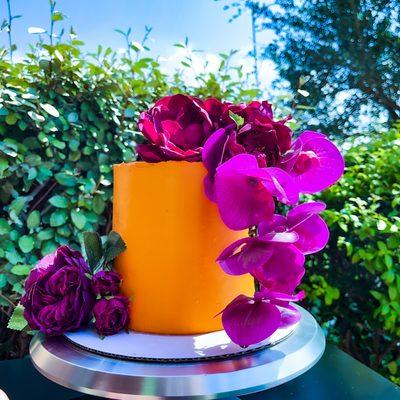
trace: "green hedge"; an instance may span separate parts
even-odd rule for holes
[[[244,76],[240,67],[229,66],[231,55],[221,54],[220,74],[199,73],[191,86],[182,81],[183,72],[168,77],[163,74],[157,61],[151,58],[143,57],[132,43],[126,56],[120,58],[112,50],[99,47],[96,54],[83,54],[80,49],[82,42],[74,39],[69,42],[50,46],[40,43],[20,62],[9,62],[5,51],[0,54],[0,308],[0,358],[21,356],[27,351],[28,336],[5,329],[11,310],[18,302],[23,289],[23,282],[36,260],[63,244],[77,245],[83,230],[95,230],[104,235],[111,228],[112,164],[135,160],[135,143],[140,140],[136,125],[138,115],[157,99],[170,93],[185,92],[203,96],[216,96],[233,100],[249,100],[258,94],[257,90],[245,89]],[[185,57],[182,69],[191,69],[191,57]],[[185,48],[188,43],[176,45]]]
[[[389,132],[368,137],[357,138],[346,155],[346,172],[341,182],[322,194],[321,199],[327,203],[328,209],[324,216],[330,225],[331,237],[328,248],[311,259],[304,286],[308,293],[307,303],[314,315],[318,316],[330,338],[355,357],[400,384],[399,338],[400,334],[400,155],[400,127]]]

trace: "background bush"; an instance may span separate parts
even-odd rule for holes
[[[5,329],[9,316],[21,297],[25,278],[38,259],[64,244],[78,245],[83,230],[96,230],[103,235],[111,229],[112,164],[135,160],[135,143],[140,139],[136,130],[136,121],[140,112],[146,109],[159,97],[181,91],[203,96],[210,95],[233,100],[249,100],[258,94],[258,90],[244,90],[244,77],[240,67],[229,67],[228,63],[233,54],[221,54],[220,74],[199,74],[192,85],[185,84],[179,72],[169,78],[162,74],[156,60],[139,56],[139,49],[133,46],[127,36],[129,49],[124,57],[118,57],[111,49],[99,47],[96,54],[83,54],[80,49],[82,42],[76,40],[51,46],[40,43],[20,62],[9,62],[5,50],[0,57],[0,318],[0,358],[22,356],[27,352],[28,334]],[[189,55],[183,61],[182,68],[191,68]],[[176,46],[186,47],[188,42]]]
[[[372,140],[359,137],[346,154],[346,173],[339,183],[323,193],[320,197],[327,204],[327,209],[324,216],[330,226],[331,238],[326,250],[316,255],[310,260],[304,284],[308,294],[306,304],[322,323],[328,334],[329,338],[362,362],[377,370],[399,384],[400,310],[400,167],[400,129],[398,127],[382,135],[374,135]]]
[[[81,42],[73,38],[68,42],[49,46],[39,42],[22,62],[9,62],[4,51],[0,57],[0,247],[0,358],[19,357],[26,354],[30,335],[6,329],[7,320],[20,299],[24,280],[37,260],[62,244],[78,245],[83,230],[95,230],[103,234],[111,228],[112,164],[135,160],[135,143],[141,140],[136,130],[136,121],[139,113],[160,97],[171,93],[184,92],[204,97],[214,96],[228,100],[246,102],[260,94],[248,85],[240,67],[228,66],[233,54],[222,54],[219,73],[200,73],[191,84],[184,82],[181,71],[168,77],[162,73],[156,60],[142,56],[130,41],[127,33],[128,52],[121,59],[110,49],[99,48],[95,54],[85,54],[80,51]],[[308,292],[306,304],[319,319],[330,338],[355,357],[398,382],[399,347],[396,341],[399,336],[399,224],[399,129],[372,140],[360,138],[347,153],[347,172],[342,181],[321,196],[330,209],[324,214],[331,226],[332,238],[327,250],[311,259],[304,286]],[[189,54],[182,61],[182,69],[192,68]],[[187,47],[187,42],[176,46]]]

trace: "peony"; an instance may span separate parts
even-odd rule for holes
[[[92,279],[92,287],[95,294],[96,295],[104,296],[109,295],[115,295],[119,292],[119,288],[121,283],[121,276],[117,273],[113,271],[105,271],[101,270],[94,275]]]
[[[176,160],[197,161],[201,160],[201,152],[204,144],[211,133],[215,130],[214,125],[208,114],[202,101],[193,97],[181,94],[170,96],[159,99],[151,109],[141,114],[138,125],[140,130],[147,139],[149,143],[137,145],[137,152],[143,161],[152,162],[157,162],[167,160]]]
[[[99,300],[95,303],[93,311],[95,319],[95,326],[99,334],[103,336],[112,335],[117,333],[127,327],[129,320],[129,302],[128,298],[121,295],[117,295],[109,299],[103,298]]]
[[[41,259],[35,269],[32,270],[25,284],[25,293],[20,302],[25,307],[24,316],[31,328],[39,330],[48,335],[58,335],[76,329],[85,325],[89,322],[95,297],[93,293],[90,280],[87,276],[89,269],[80,252],[74,251],[66,246],[62,246],[53,253]]]

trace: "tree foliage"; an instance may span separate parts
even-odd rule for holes
[[[265,47],[264,56],[272,59],[276,64],[280,77],[288,81],[293,92],[299,89],[306,90],[310,95],[303,101],[306,112],[302,120],[308,127],[313,126],[326,131],[341,134],[347,134],[354,130],[359,130],[361,114],[371,119],[385,118],[391,124],[400,117],[400,3],[396,0],[331,0],[327,1],[313,0],[278,0],[271,3],[252,1],[258,8],[256,12],[262,22],[262,28],[273,30],[275,37],[274,41]]]

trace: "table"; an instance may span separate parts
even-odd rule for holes
[[[240,397],[244,400],[311,400],[317,399],[332,400],[395,400],[400,399],[400,388],[373,371],[332,345],[328,345],[324,355],[318,363],[310,370],[301,376],[283,385],[267,391]],[[49,381],[36,371],[28,358],[0,362],[0,387],[8,396],[10,400],[41,400],[45,399],[58,400],[94,400],[99,398],[84,395],[64,388]]]

